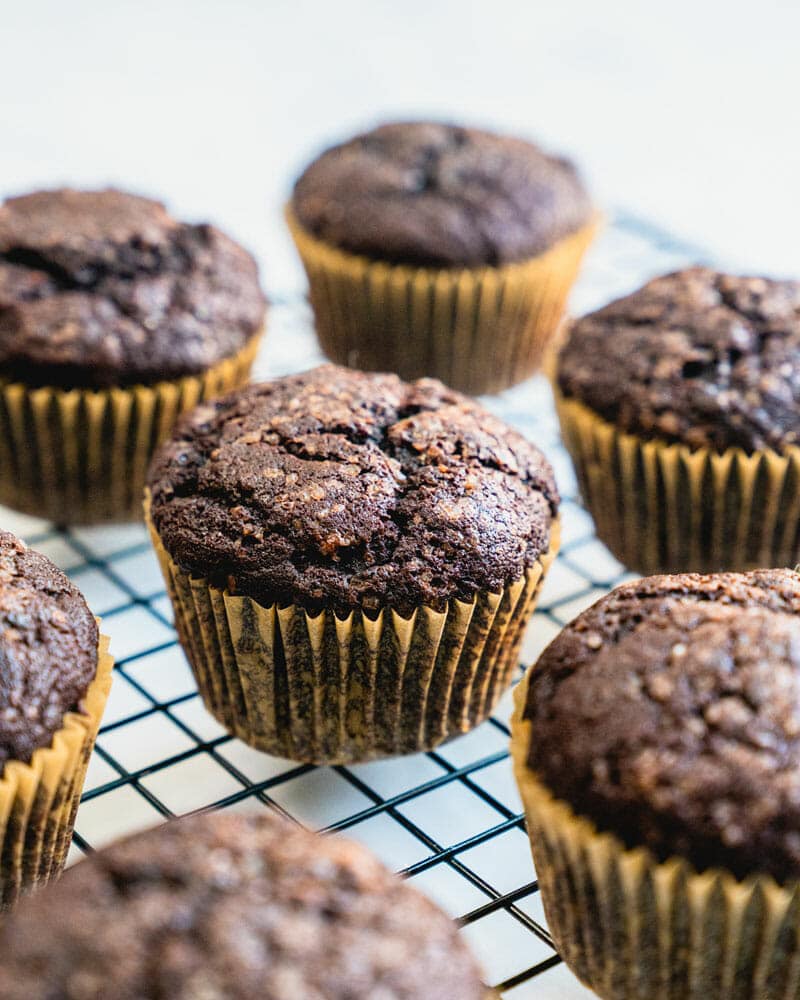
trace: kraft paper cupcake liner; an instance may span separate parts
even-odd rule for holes
[[[476,726],[488,716],[512,680],[525,625],[533,611],[542,580],[558,546],[558,523],[553,524],[550,549],[519,579],[499,593],[481,593],[470,603],[454,600],[443,613],[421,605],[408,620],[387,608],[374,619],[356,610],[343,620],[329,610],[314,616],[298,606],[262,606],[250,598],[233,595],[182,572],[167,553],[152,524],[148,522],[175,612],[175,625],[207,708],[227,730],[252,746],[276,756],[315,763],[351,762],[429,749]]]
[[[257,335],[237,354],[225,359],[202,375],[146,385],[100,390],[26,387],[23,383],[0,382],[0,504],[60,523],[93,523],[118,519],[141,519],[141,504],[147,468],[155,448],[168,435],[180,415],[198,403],[238,387],[247,382],[260,339]]]
[[[29,763],[7,761],[0,778],[0,910],[11,908],[21,897],[58,876],[64,868],[71,841],[74,823],[89,760],[95,741],[111,685],[113,660],[108,653],[108,638],[100,636],[97,671],[84,699],[82,712],[71,712],[65,715],[62,728],[55,734],[50,745],[36,750]]]
[[[395,372],[405,379],[434,375],[453,388],[473,394],[499,391],[528,377],[539,367],[546,345],[560,324],[570,289],[577,275],[583,255],[599,227],[598,218],[533,259],[496,267],[466,268],[419,267],[375,261],[337,249],[307,233],[287,207],[287,221],[307,273],[318,335],[325,354],[338,363],[367,370]]]
[[[767,449],[749,454],[735,447],[720,453],[707,448],[691,449],[684,445],[645,440],[621,431],[582,404],[555,394],[563,441],[572,457],[584,502],[594,518],[597,534],[622,564],[641,573],[736,570],[794,565],[800,561],[800,447],[790,446],[784,455]]]
[[[517,783],[523,800],[535,867],[549,930],[562,957],[577,976],[604,1000],[796,1000],[800,995],[800,885],[796,881],[780,887],[769,875],[740,880],[722,869],[700,873],[679,857],[660,862],[645,848],[629,849],[614,835],[598,832],[589,820],[576,814],[566,802],[556,799],[526,764],[533,726],[522,718],[528,678],[517,686],[512,724],[512,755]]]

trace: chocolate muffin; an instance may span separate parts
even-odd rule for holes
[[[294,187],[292,206],[298,221],[313,235],[348,252],[397,263],[441,267],[478,267],[511,263],[537,256],[587,224],[593,214],[589,198],[572,162],[549,155],[525,140],[447,124],[422,122],[384,125],[327,150],[307,168]]]
[[[78,590],[57,567],[10,534],[0,530],[0,800],[0,876],[0,907],[9,907],[21,895],[58,874],[64,863],[87,763],[110,685],[111,663],[99,636],[97,624]]]
[[[621,586],[578,617],[545,650],[518,696],[512,736],[517,777],[526,808],[533,852],[550,929],[568,964],[602,997],[701,997],[711,981],[720,984],[720,995],[750,998],[782,997],[800,946],[792,903],[800,877],[800,709],[800,575],[787,569],[740,574],[655,576]]]
[[[508,682],[541,579],[557,545],[557,493],[551,468],[539,450],[472,401],[430,379],[409,384],[392,375],[371,375],[328,366],[242,390],[203,406],[184,418],[154,461],[149,474],[150,521],[176,611],[177,628],[209,709],[230,729],[252,744],[284,756],[313,760],[352,759],[430,747],[486,718]]]
[[[574,323],[559,357],[557,382],[563,437],[574,459],[584,499],[595,519],[599,535],[623,563],[639,570],[718,570],[795,564],[800,556],[800,456],[796,415],[800,396],[800,282],[734,277],[699,266],[655,279],[636,292]]]
[[[265,812],[258,816],[215,814],[174,821],[106,849],[72,868],[58,885],[24,904],[0,932],[4,961],[0,970],[0,997],[6,1000],[46,998],[68,994],[72,1000],[129,997],[212,998],[282,1000],[355,1000],[384,997],[388,1000],[483,1000],[486,994],[475,963],[452,922],[426,898],[385,869],[365,848],[342,839],[313,835]]]
[[[287,216],[308,273],[319,335],[324,349],[333,360],[372,370],[392,369],[408,379],[433,374],[459,389],[474,392],[495,391],[527,376],[538,366],[543,347],[561,317],[566,296],[595,225],[592,205],[573,164],[520,139],[443,123],[421,122],[385,124],[326,151],[306,169],[295,185]]]
[[[155,443],[169,431],[178,413],[210,394],[246,381],[265,313],[253,257],[213,226],[178,223],[160,203],[115,190],[90,192],[59,189],[10,199],[0,206],[0,439],[0,502],[59,520],[92,520],[139,513],[144,472]]]

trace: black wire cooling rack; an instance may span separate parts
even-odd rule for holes
[[[115,680],[78,815],[71,860],[128,832],[169,817],[201,809],[277,809],[310,828],[342,832],[363,842],[456,917],[485,970],[487,981],[512,1000],[574,1000],[591,996],[562,965],[547,929],[507,751],[511,697],[507,694],[493,717],[474,732],[426,754],[361,765],[318,768],[269,757],[228,736],[204,710],[172,627],[170,606],[145,530],[140,524],[63,530],[0,508],[0,522],[61,565],[82,589],[110,639],[116,661]],[[522,663],[528,665],[566,622],[627,576],[593,534],[592,521],[578,502],[573,471],[561,446],[549,388],[540,376],[485,403],[542,447],[553,462],[562,494],[563,547],[549,574],[523,649]],[[703,252],[628,214],[617,212],[591,254],[572,301],[578,313],[628,291],[652,275],[704,259]],[[307,368],[320,361],[308,306],[301,296],[272,295],[269,331],[255,374],[265,377]]]

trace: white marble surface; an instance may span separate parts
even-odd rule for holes
[[[790,0],[677,0],[658,6],[634,0],[533,0],[404,0],[274,0],[151,0],[112,2],[105,0],[0,0],[0,196],[36,185],[117,183],[163,196],[186,217],[212,217],[257,250],[271,291],[297,288],[303,280],[283,229],[280,208],[292,177],[319,145],[386,116],[432,115],[473,121],[535,137],[580,159],[600,202],[634,209],[711,248],[732,267],[779,274],[800,273],[796,234],[800,228],[800,144],[796,98],[800,88],[800,5]]]

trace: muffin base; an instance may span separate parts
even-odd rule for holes
[[[431,375],[456,389],[473,394],[497,392],[527,378],[539,368],[545,347],[561,322],[567,298],[585,252],[599,228],[599,218],[564,239],[543,254],[521,262],[495,267],[467,268],[434,268],[385,263],[342,251],[312,236],[286,207],[286,219],[307,273],[318,335],[325,354],[337,363],[370,371],[394,371],[406,380]]]
[[[155,448],[168,435],[180,415],[202,401],[247,383],[261,336],[257,335],[238,353],[220,362],[202,375],[145,385],[103,390],[44,388],[30,388],[20,383],[0,382],[0,504],[62,524],[86,524],[114,520],[140,520],[146,470]]]
[[[511,748],[516,780],[523,800],[533,856],[549,930],[563,959],[580,980],[605,1000],[795,1000],[800,996],[800,886],[796,881],[780,887],[769,875],[739,880],[723,869],[699,873],[683,859],[673,858],[661,863],[645,848],[629,849],[613,834],[599,832],[589,820],[576,814],[566,802],[557,799],[526,764],[533,724],[522,718],[529,674],[516,688]]]
[[[0,909],[10,909],[21,897],[60,875],[65,865],[88,764],[111,686],[113,661],[108,652],[108,637],[100,636],[97,671],[83,701],[83,712],[71,712],[65,715],[62,728],[55,734],[50,745],[36,750],[29,763],[7,761],[0,779]]]
[[[642,439],[621,431],[576,400],[565,398],[555,391],[563,441],[572,457],[584,502],[594,518],[597,534],[622,564],[641,573],[709,572],[795,565],[800,559],[800,447],[792,446],[783,455],[767,449],[748,454],[735,447],[720,453],[704,448],[693,450],[684,445]]]
[[[262,606],[251,598],[233,595],[181,571],[168,554],[148,517],[151,534],[174,608],[176,628],[207,709],[230,732],[252,746],[276,756],[312,763],[354,762],[430,749],[454,736],[472,729],[487,717],[511,682],[524,632],[546,572],[558,547],[558,521],[552,523],[550,548],[524,575],[499,593],[481,593],[470,603],[454,600],[443,613],[421,605],[408,619],[387,608],[373,619],[356,610],[342,620],[330,610],[313,616],[298,606]]]

